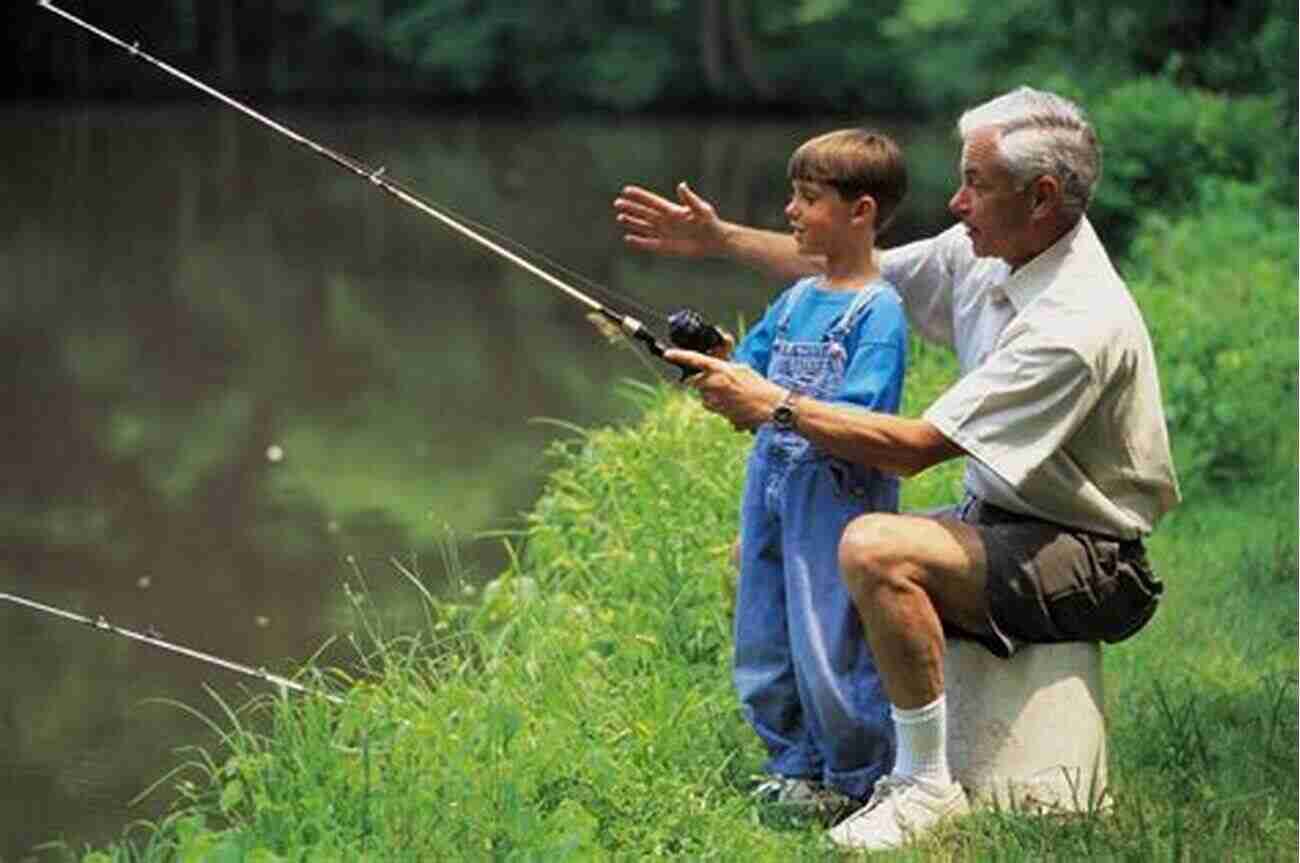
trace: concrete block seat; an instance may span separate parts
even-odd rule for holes
[[[1107,808],[1107,753],[1103,703],[1101,649],[1098,643],[1074,642],[1023,646],[1010,660],[999,659],[975,642],[950,638],[946,645],[945,672],[949,758],[955,779],[964,786],[973,805],[995,805],[1004,809],[1050,813],[1082,813]]]

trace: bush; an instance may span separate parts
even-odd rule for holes
[[[1261,187],[1219,180],[1201,182],[1197,208],[1190,217],[1173,222],[1159,215],[1148,215],[1132,247],[1131,284],[1149,324],[1160,365],[1168,422],[1184,491],[1266,481],[1295,482],[1297,438],[1297,259],[1295,210],[1275,204]]]
[[[1242,181],[1277,185],[1275,192],[1281,198],[1293,200],[1295,193],[1282,190],[1283,162],[1294,161],[1294,149],[1283,146],[1290,140],[1283,130],[1281,97],[1226,97],[1176,86],[1171,80],[1162,77],[1140,79],[1117,88],[1096,102],[1091,114],[1104,146],[1104,173],[1090,215],[1114,252],[1123,254],[1143,218],[1154,212],[1172,218],[1196,205],[1200,181],[1212,175]]]

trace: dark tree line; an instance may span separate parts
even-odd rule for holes
[[[234,0],[155,0],[149,3],[60,0],[73,12],[216,84],[283,100],[397,100],[449,104],[524,104],[536,109],[669,110],[833,110],[895,114],[948,110],[1019,80],[1060,79],[1093,93],[1134,76],[1172,75],[1178,83],[1234,93],[1289,92],[1295,106],[1296,6],[1285,0],[1201,0],[1187,3],[1060,0],[1007,0],[1003,4],[922,0],[541,0]],[[115,49],[95,41],[26,0],[5,11],[0,94],[11,99],[179,98],[176,84],[141,72]]]

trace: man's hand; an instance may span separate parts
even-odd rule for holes
[[[662,254],[687,257],[720,256],[726,254],[725,233],[727,224],[718,217],[712,205],[694,193],[684,181],[676,189],[679,204],[641,187],[627,185],[614,202],[616,220],[625,230],[624,241],[633,248]]]
[[[785,390],[767,380],[746,365],[726,362],[704,354],[676,349],[665,352],[664,360],[698,370],[683,382],[699,392],[704,407],[727,418],[737,430],[753,430],[770,419],[773,411],[785,395]]]

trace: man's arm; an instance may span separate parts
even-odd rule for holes
[[[848,461],[905,477],[913,476],[936,464],[964,455],[963,450],[927,421],[862,410],[838,404],[800,398],[796,403],[797,417],[796,431],[807,439],[818,449]]]
[[[822,259],[800,256],[792,235],[758,229],[720,219],[709,202],[695,194],[683,181],[677,187],[678,204],[639,186],[626,186],[615,201],[616,220],[625,230],[624,241],[631,247],[660,254],[690,257],[727,257],[779,278],[792,279],[823,271]]]
[[[819,449],[856,464],[903,476],[912,476],[938,463],[963,455],[964,451],[927,421],[873,412],[845,405],[800,398],[797,403],[797,431]],[[698,369],[700,373],[687,378],[686,383],[699,391],[705,407],[727,418],[737,429],[754,429],[771,418],[773,411],[786,395],[786,389],[767,380],[747,367],[688,351],[672,350],[665,353],[665,360]]]

